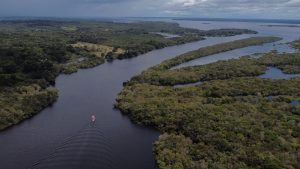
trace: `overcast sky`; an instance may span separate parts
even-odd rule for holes
[[[300,19],[300,0],[0,0],[0,16],[42,16],[65,17],[133,17],[144,17],[142,16],[150,17],[152,16],[157,17],[169,16],[167,17],[206,17],[229,18],[268,18],[291,19]]]

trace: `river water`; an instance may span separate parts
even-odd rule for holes
[[[150,128],[141,127],[132,123],[127,116],[123,116],[119,111],[113,108],[117,94],[122,90],[122,83],[128,80],[133,76],[138,74],[142,71],[162,61],[198,48],[219,43],[245,38],[256,35],[241,35],[230,37],[208,38],[207,40],[170,47],[150,52],[128,60],[117,60],[111,63],[105,63],[95,68],[83,70],[70,75],[60,75],[56,80],[56,88],[60,90],[58,100],[53,106],[46,109],[34,117],[4,131],[0,133],[0,168],[7,169],[50,168],[76,169],[77,168],[94,168],[151,169],[155,168],[154,158],[152,152],[153,147],[152,143],[158,139],[159,132]],[[254,29],[260,32],[260,35],[273,35],[285,38],[282,42],[290,41],[296,39],[300,32],[299,28],[267,27],[258,26],[262,23],[244,23],[208,22],[211,24],[204,24],[200,21],[177,21],[183,26],[204,29],[230,27]],[[97,119],[95,124],[89,124],[91,114],[96,114]],[[252,53],[256,53],[254,46]]]
[[[283,73],[283,71],[277,68],[273,67],[268,67],[268,68],[265,73],[259,76],[261,78],[268,78],[277,80],[281,80],[283,79],[287,80],[293,78],[300,77],[300,74],[289,74]]]

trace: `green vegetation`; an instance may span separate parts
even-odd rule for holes
[[[276,67],[280,69],[285,73],[294,74],[300,73],[300,60],[299,53],[283,54],[278,55],[277,53],[270,53],[259,59],[259,62],[265,65],[272,67]],[[282,57],[277,57],[280,56]]]
[[[299,39],[292,42],[290,44],[293,48],[298,49],[300,50],[300,37]]]
[[[273,169],[295,169],[299,167],[300,129],[300,106],[293,106],[289,104],[292,100],[300,100],[300,78],[293,78],[289,80],[275,80],[258,78],[257,75],[263,74],[268,66],[274,66],[288,73],[299,72],[300,60],[300,53],[288,54],[279,54],[275,52],[265,54],[259,58],[245,57],[198,66],[189,67],[176,70],[168,70],[173,66],[181,63],[179,57],[186,58],[187,54],[179,56],[164,62],[147,70],[127,83],[118,97],[116,106],[125,114],[129,115],[134,122],[158,128],[163,133],[155,144],[155,151],[157,166],[161,169],[197,169],[201,168],[230,169],[260,169],[264,168]],[[182,84],[199,81],[200,80],[206,81],[198,86],[188,86],[180,88],[172,88],[176,84]],[[193,52],[197,55],[188,54],[189,57],[197,58],[198,52]]]
[[[88,68],[96,66],[103,63],[107,60],[120,59],[133,57],[151,50],[165,47],[204,39],[204,36],[231,36],[246,33],[257,33],[246,29],[228,29],[203,31],[181,27],[177,24],[172,23],[156,22],[118,23],[87,20],[16,20],[14,21],[0,21],[0,93],[1,97],[0,102],[0,130],[5,128],[33,115],[54,102],[58,95],[56,90],[47,88],[55,83],[55,78],[61,73],[72,73],[82,68]],[[161,35],[154,34],[150,32],[161,32],[175,34],[181,36],[174,38],[166,38]]]
[[[22,120],[30,117],[55,102],[58,96],[58,91],[52,88],[42,89],[38,84],[34,84],[30,85],[13,87],[0,88],[0,130],[17,123]]]
[[[213,80],[211,74],[219,72],[213,72],[216,70],[221,70],[220,72],[227,69],[226,73],[229,72],[236,73],[237,70],[233,70],[229,71],[231,69],[237,69],[243,65],[238,65],[234,67],[231,65],[224,66],[224,65],[218,66],[220,65],[211,65],[215,68],[211,68],[195,67],[178,70],[168,70],[172,67],[191,60],[210,55],[228,51],[249,46],[255,45],[259,45],[280,40],[280,38],[272,37],[255,37],[253,38],[249,38],[241,40],[236,40],[236,41],[224,43],[199,49],[176,57],[165,61],[158,65],[157,65],[142,73],[142,75],[134,77],[131,81],[132,82],[136,81],[140,82],[145,83],[145,82],[153,84],[171,85],[194,82],[202,80]],[[259,72],[255,72],[256,74],[260,73],[265,69],[260,69]],[[240,76],[243,75],[248,72],[241,72]],[[186,71],[193,72],[188,74],[187,75]],[[232,74],[227,74],[226,76],[232,76]],[[206,72],[206,74],[202,73]]]

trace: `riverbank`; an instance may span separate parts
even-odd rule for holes
[[[204,40],[204,36],[230,36],[239,35],[245,33],[254,34],[258,32],[245,29],[225,29],[205,31],[194,29],[180,27],[179,24],[159,22],[136,22],[127,24],[123,23],[88,21],[74,21],[23,20],[19,21],[0,21],[1,46],[0,51],[0,94],[2,97],[0,101],[0,115],[1,119],[0,124],[0,131],[1,130],[18,123],[32,116],[48,106],[54,103],[58,96],[58,91],[53,89],[48,89],[49,85],[54,85],[56,77],[61,73],[70,74],[82,69],[92,68],[111,60],[131,58],[150,51],[170,46],[182,44],[195,41]],[[153,31],[176,34],[181,36],[171,38],[165,38],[164,36],[150,33]],[[26,92],[20,92],[20,89],[35,88],[38,86],[37,90],[30,90]],[[26,104],[27,97],[33,99],[32,104]]]
[[[95,114],[97,117],[96,127],[101,130],[105,140],[109,140],[110,147],[114,148],[108,150],[113,157],[103,154],[103,149],[92,149],[99,155],[103,155],[103,159],[108,159],[111,163],[113,168],[148,169],[156,168],[153,153],[153,148],[152,143],[158,139],[159,133],[157,130],[142,127],[131,122],[128,117],[123,115],[117,110],[113,108],[117,94],[122,90],[122,83],[145,70],[166,60],[182,54],[199,48],[236,40],[248,38],[256,35],[238,35],[240,36],[208,38],[206,40],[155,50],[135,58],[122,60],[116,60],[113,62],[106,62],[100,66],[90,69],[84,69],[70,75],[66,75],[62,74],[57,77],[55,86],[59,91],[59,98],[52,106],[45,109],[40,113],[29,119],[4,131],[0,132],[0,157],[1,167],[7,169],[31,168],[33,163],[45,158],[61,145],[65,140],[82,129],[90,119],[91,114]],[[237,50],[226,58],[246,55],[250,55],[255,52],[268,51],[279,48],[278,43],[284,43],[294,40],[298,30],[294,28],[272,28],[264,27],[251,23],[247,24],[241,23],[233,25],[230,23],[225,23],[205,25],[197,22],[192,22],[194,26],[200,29],[213,29],[226,28],[226,25],[243,29],[247,28],[258,31],[260,36],[272,36],[283,37],[283,41],[268,44],[261,46],[254,46],[249,50],[244,48]],[[224,59],[220,53],[218,56],[207,57],[203,58],[203,63],[209,63],[214,62],[219,59]],[[185,27],[189,26],[180,22],[180,25]],[[90,153],[86,158],[94,158]],[[98,161],[103,167],[107,164]],[[58,165],[63,165],[65,161],[61,161]],[[71,169],[80,169],[79,166]],[[18,164],[14,161],[18,158]],[[201,62],[202,59],[196,59]]]
[[[31,117],[45,108],[52,105],[56,101],[58,97],[58,90],[52,88],[42,89],[38,84],[34,84],[27,86],[21,86],[10,88],[0,88],[0,104],[1,108],[0,119],[0,131],[8,127],[18,123],[21,121]]]
[[[0,132],[0,149],[1,163],[3,168],[11,169],[20,168],[30,168],[32,164],[50,154],[65,141],[65,139],[73,135],[82,129],[90,120],[92,113],[97,117],[96,127],[102,131],[104,137],[108,139],[113,149],[108,150],[116,157],[108,157],[114,167],[114,168],[151,169],[155,168],[155,164],[154,157],[152,153],[153,148],[151,144],[158,139],[159,132],[151,128],[147,128],[136,125],[130,121],[130,119],[119,111],[113,108],[117,94],[122,90],[122,83],[135,75],[152,66],[178,55],[203,47],[245,38],[253,35],[239,35],[241,36],[206,38],[208,40],[194,42],[153,51],[132,59],[121,60],[117,60],[113,62],[107,62],[101,65],[91,69],[84,69],[70,75],[61,74],[57,77],[55,86],[59,91],[59,98],[52,106],[45,109],[40,113],[29,119],[19,124]],[[13,162],[16,158],[20,159],[18,163]],[[99,155],[103,150],[95,150]],[[104,159],[109,156],[103,154]]]
[[[128,83],[135,83],[136,81],[141,83],[161,84],[170,85],[174,85],[184,83],[191,83],[202,80],[200,74],[194,74],[194,77],[188,77],[183,73],[176,80],[172,72],[177,73],[181,73],[177,70],[167,71],[173,67],[192,60],[203,57],[232,50],[246,47],[250,46],[261,45],[265,43],[269,43],[274,42],[281,40],[281,38],[273,37],[252,37],[254,38],[249,38],[220,44],[198,49],[199,50],[192,51],[165,61],[158,65],[152,67],[138,76],[132,78],[132,80]]]
[[[276,67],[290,74],[299,72],[300,58],[299,53],[287,54],[280,54],[272,51],[257,59],[248,57],[213,63],[206,65],[196,66],[170,70],[172,66],[182,63],[176,60],[185,60],[186,55],[182,55],[164,62],[145,71],[128,82],[118,97],[116,106],[136,123],[157,128],[164,133],[155,144],[155,150],[156,162],[159,168],[247,168],[251,169],[258,168],[297,168],[297,151],[299,135],[296,122],[299,121],[299,106],[290,105],[291,102],[300,98],[299,78],[293,78],[286,80],[263,79],[256,76],[264,74],[268,66]],[[196,82],[200,80],[205,82],[199,85],[176,88],[172,85]],[[191,58],[197,58],[199,55],[190,55]]]

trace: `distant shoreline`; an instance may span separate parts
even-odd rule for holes
[[[229,22],[227,21],[236,22],[249,22],[266,23],[273,23],[290,24],[300,24],[300,20],[295,20],[277,19],[244,19],[226,18],[173,18],[173,20],[179,20],[196,21],[214,21]]]
[[[292,24],[300,24],[300,20],[298,19],[258,19],[228,18],[198,18],[190,17],[192,18],[186,17],[185,18],[179,17],[125,17],[79,17],[73,16],[75,17],[65,17],[45,16],[41,17],[37,16],[0,16],[0,21],[11,20],[34,20],[38,19],[47,20],[83,20],[81,19],[88,20],[95,20],[108,21],[112,21],[120,19],[120,20],[127,19],[164,19],[179,20],[200,21],[222,21],[226,22],[230,21],[235,22],[250,22],[267,23],[271,23]]]
[[[260,26],[271,27],[289,27],[300,28],[300,25],[262,25]]]

